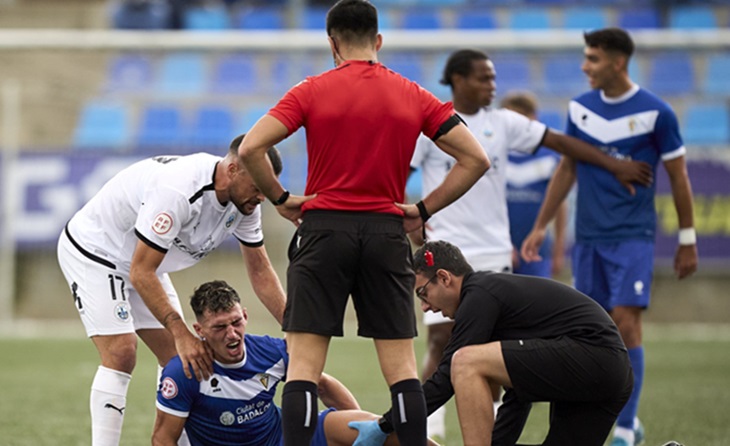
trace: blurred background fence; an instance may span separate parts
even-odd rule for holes
[[[0,172],[2,221],[0,227],[0,321],[6,332],[33,320],[40,325],[68,319],[81,329],[55,258],[55,242],[65,222],[117,171],[139,158],[160,154],[181,154],[205,151],[222,154],[233,137],[247,130],[291,85],[333,66],[324,31],[324,13],[331,2],[283,1],[200,1],[0,0]],[[676,241],[677,222],[665,175],[657,178],[658,202],[657,276],[653,299],[667,302],[653,307],[648,320],[667,322],[729,322],[730,249],[730,4],[726,1],[705,2],[633,0],[391,0],[374,2],[380,9],[385,44],[379,60],[447,100],[450,91],[438,83],[448,53],[465,46],[484,50],[496,62],[498,95],[514,88],[533,90],[540,99],[540,118],[554,128],[563,129],[568,99],[588,88],[580,67],[583,45],[582,30],[611,26],[627,27],[633,34],[638,49],[630,67],[632,79],[666,99],[676,110],[688,150],[689,168],[694,190],[701,262],[699,276],[681,283],[671,278],[671,260]],[[183,297],[196,283],[223,277],[244,290],[247,282],[235,243],[220,248],[191,272],[174,278]],[[305,138],[301,131],[280,145],[285,165],[281,181],[293,191],[302,192],[306,176]],[[276,268],[284,281],[286,244],[294,228],[264,205],[266,244]],[[418,177],[409,183],[409,194],[419,194]]]

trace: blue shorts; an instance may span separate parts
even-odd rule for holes
[[[314,435],[310,444],[312,446],[328,446],[325,433],[324,421],[327,415],[332,412],[337,410],[334,408],[329,408],[320,412],[318,416],[318,421],[316,429]],[[283,446],[283,436],[279,445]]]
[[[647,308],[650,301],[650,291],[653,273],[654,251],[654,245],[653,241],[635,240],[621,242],[605,243],[576,243],[573,250],[572,263],[574,285],[576,289],[591,297],[609,313],[615,306],[622,306]]]
[[[516,274],[550,278],[552,277],[552,259],[548,258],[543,258],[541,261],[531,262],[522,261],[518,267],[512,271]]]

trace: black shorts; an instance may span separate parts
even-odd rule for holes
[[[325,211],[307,211],[289,247],[289,265],[287,273],[287,302],[283,323],[283,331],[306,332],[330,336],[343,336],[343,320],[348,298],[351,294],[358,320],[358,335],[379,339],[399,339],[412,338],[417,335],[413,293],[415,278],[412,268],[412,252],[403,227],[403,218],[390,214]]]
[[[633,386],[633,375],[627,352],[619,349],[594,345],[566,337],[554,339],[533,339],[501,341],[503,356],[516,398],[521,402],[547,401],[551,403],[551,414],[550,429],[544,445],[602,445],[618,415],[631,394]]]

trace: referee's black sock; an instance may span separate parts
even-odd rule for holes
[[[426,446],[427,431],[426,426],[427,411],[425,399],[421,383],[416,379],[411,379],[398,382],[390,387],[392,402],[393,425],[401,446]]]
[[[283,430],[284,446],[310,445],[313,436],[318,422],[317,387],[315,383],[307,381],[290,381],[285,384],[282,396],[282,426]]]

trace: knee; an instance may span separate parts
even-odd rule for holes
[[[136,354],[137,346],[136,342],[124,342],[118,344],[101,354],[102,365],[109,368],[131,374],[136,364]]]
[[[460,348],[452,357],[451,364],[451,375],[452,383],[459,380],[474,376],[479,372],[475,362],[476,358],[476,353],[474,348],[470,346]]]

